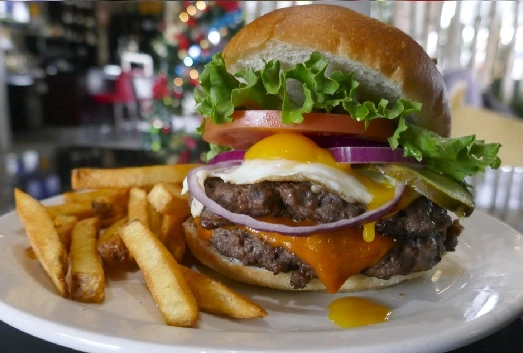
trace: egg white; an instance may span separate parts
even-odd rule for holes
[[[240,165],[214,170],[202,170],[197,173],[198,186],[204,190],[204,181],[208,178],[213,177],[217,177],[229,183],[241,185],[252,184],[258,183],[264,181],[308,181],[313,183],[312,190],[318,192],[320,187],[337,195],[348,202],[360,202],[366,205],[372,200],[373,196],[369,193],[364,185],[355,177],[342,171],[320,163],[306,163],[289,160],[275,160],[253,159],[251,160],[246,160]],[[193,217],[198,217],[203,209],[203,205],[198,201],[193,198],[191,205],[191,212]],[[187,191],[186,183],[184,183],[184,190]]]

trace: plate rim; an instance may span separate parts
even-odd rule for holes
[[[93,352],[113,352],[116,347],[127,352],[141,352],[145,348],[153,348],[159,352],[168,351],[172,352],[178,347],[171,344],[166,344],[141,340],[132,340],[99,333],[65,325],[11,306],[0,297],[0,319],[9,325],[25,333],[56,344],[78,350]],[[462,347],[489,335],[515,319],[523,313],[523,303],[515,305],[516,299],[511,302],[515,307],[498,308],[495,315],[486,315],[465,323],[468,330],[467,335],[461,335],[459,340],[453,339],[449,341],[447,335],[443,335],[441,331],[424,341],[423,347],[429,341],[435,341],[439,340],[444,343],[424,351],[429,352],[435,352]],[[282,335],[293,336],[308,335],[313,336],[320,335],[337,337],[346,330],[334,330],[327,332],[287,332],[283,333],[271,332],[257,333],[268,338],[275,337],[280,339]],[[401,350],[407,352],[414,352],[421,347],[419,340],[409,339],[399,342],[388,342],[387,347],[389,351]],[[478,209],[472,216],[476,218],[481,217],[505,229],[504,233],[511,232],[517,239],[521,240],[522,235],[512,227]],[[195,346],[177,346],[185,352],[199,352],[203,349],[208,352],[244,351],[225,347],[216,348],[199,345]],[[0,225],[10,217],[17,217],[15,210],[0,216]],[[329,352],[338,352],[345,351],[344,347],[328,347]],[[176,330],[200,330],[198,329],[170,328]],[[248,352],[260,352],[263,350],[249,349]],[[295,351],[304,351],[304,347],[300,347]],[[46,330],[38,330],[39,327],[46,327]],[[0,243],[3,236],[0,231]],[[126,320],[121,317],[116,320]],[[64,299],[55,294],[60,300]],[[476,219],[469,219],[470,223]],[[382,327],[379,331],[387,329]],[[523,293],[519,296],[523,298]],[[369,352],[373,350],[364,350]]]

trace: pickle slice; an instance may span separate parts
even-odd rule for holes
[[[409,186],[420,194],[425,196],[438,205],[454,213],[461,218],[470,216],[474,209],[475,205],[472,194],[464,187],[451,178],[439,174],[425,168],[418,168],[405,165],[395,164],[370,164],[363,167],[372,171],[378,171],[384,175],[395,179]]]

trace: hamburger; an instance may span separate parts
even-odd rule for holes
[[[307,5],[276,10],[245,26],[203,70],[195,97],[203,122],[200,130],[210,147],[208,164],[190,171],[183,187],[190,194],[191,216],[184,224],[188,245],[194,256],[207,266],[235,280],[266,287],[291,290],[357,291],[388,286],[425,273],[456,247],[462,228],[459,221],[473,212],[474,202],[465,177],[499,166],[498,145],[476,140],[474,136],[450,138],[450,112],[443,80],[433,61],[413,39],[399,30],[346,8],[333,5]]]

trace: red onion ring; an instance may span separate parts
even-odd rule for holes
[[[192,196],[211,212],[229,220],[234,223],[242,225],[259,231],[274,232],[285,235],[296,236],[306,236],[315,233],[323,233],[335,230],[354,227],[367,223],[379,220],[393,209],[398,203],[405,188],[404,184],[398,184],[395,193],[394,198],[377,209],[366,212],[356,217],[323,224],[318,224],[311,226],[294,226],[264,222],[244,214],[240,214],[229,211],[211,199],[206,196],[203,186],[198,183],[197,172],[204,170],[216,170],[227,166],[236,165],[229,163],[221,163],[213,165],[209,165],[196,168],[190,171],[187,176],[188,187]]]
[[[342,163],[360,164],[373,163],[421,163],[412,157],[404,157],[404,152],[402,148],[392,149],[390,147],[372,146],[346,146],[342,147],[335,147],[329,148],[329,150],[337,162]],[[231,161],[242,161],[246,152],[245,150],[236,150],[223,152],[215,156],[208,164],[214,164]]]
[[[414,157],[404,157],[404,151],[402,148],[392,149],[389,147],[357,147],[347,146],[345,147],[337,147],[329,148],[329,150],[337,162],[342,163],[362,164],[377,163],[419,163]]]
[[[227,151],[220,153],[217,155],[211,160],[207,163],[211,165],[223,162],[236,161],[243,161],[246,151],[244,150],[233,150],[231,151]]]

